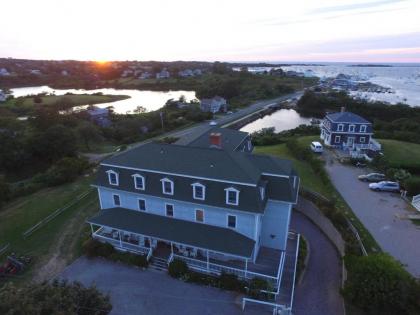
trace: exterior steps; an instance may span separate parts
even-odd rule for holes
[[[168,269],[167,261],[164,259],[158,257],[152,256],[152,258],[149,265],[149,268],[160,271],[167,271]]]

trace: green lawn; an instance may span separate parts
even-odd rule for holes
[[[400,167],[404,168],[405,166],[420,167],[420,144],[410,143],[396,140],[384,139],[380,139],[378,140],[382,145],[385,156],[388,160],[392,167]]]
[[[62,213],[25,239],[21,234],[26,230],[56,210],[75,200],[77,196],[89,190],[92,176],[79,178],[76,182],[53,188],[44,189],[31,195],[20,198],[2,208],[0,212],[0,248],[10,242],[9,251],[0,257],[0,263],[9,252],[28,255],[34,258],[33,266],[22,276],[24,280],[31,279],[33,275],[38,273],[40,268],[54,256],[58,257],[67,262],[77,256],[80,251],[81,238],[89,227],[85,224],[86,219],[98,211],[97,194],[95,190],[91,190],[90,194]]]

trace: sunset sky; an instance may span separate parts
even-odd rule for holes
[[[120,60],[189,60],[260,61],[344,61],[377,62],[420,62],[420,0],[261,0],[257,1],[181,0],[173,1],[155,0],[151,1],[129,0],[110,1],[106,0],[2,0],[0,24],[0,57],[43,59]]]

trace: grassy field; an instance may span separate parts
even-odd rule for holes
[[[49,95],[41,97],[41,102],[35,103],[34,97],[21,97],[9,100],[3,105],[8,108],[19,107],[29,109],[35,106],[49,106],[57,104],[71,105],[75,106],[86,105],[91,105],[95,104],[112,102],[124,99],[129,98],[129,96],[121,95],[97,95],[82,94],[78,95],[63,95],[57,96],[53,95]]]
[[[76,182],[53,188],[45,189],[28,196],[22,197],[9,204],[5,205],[0,212],[0,247],[10,243],[9,251],[0,257],[2,262],[8,253],[15,252],[33,257],[32,267],[17,279],[22,281],[33,279],[40,281],[50,279],[64,268],[69,262],[80,254],[82,239],[89,234],[88,225],[85,224],[86,219],[98,211],[97,192],[89,187],[93,176],[79,178]],[[81,200],[26,238],[23,237],[22,233],[56,210],[74,201],[76,197],[89,190],[87,197]]]
[[[389,162],[392,167],[400,167],[404,168],[405,166],[420,167],[420,144],[410,143],[396,140],[384,139],[377,140],[382,144],[384,153]]]
[[[368,252],[376,252],[381,249],[375,240],[359,220],[354,214],[351,209],[344,200],[332,184],[330,185],[325,184],[313,170],[307,162],[296,159],[289,151],[285,144],[277,144],[279,145],[256,147],[254,151],[256,153],[269,154],[282,158],[290,159],[292,162],[301,179],[301,185],[304,187],[319,193],[323,195],[327,198],[336,202],[336,208],[340,210],[353,224],[357,229],[365,247]],[[304,136],[298,138],[297,141],[301,146],[309,147],[310,141],[318,140],[320,136]]]

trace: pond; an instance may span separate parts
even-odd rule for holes
[[[178,99],[181,95],[185,96],[186,101],[190,101],[196,99],[196,95],[194,91],[146,91],[131,89],[121,89],[107,88],[91,90],[77,89],[54,89],[47,86],[38,86],[34,87],[29,87],[15,88],[11,89],[13,96],[18,97],[38,94],[41,93],[53,93],[56,95],[63,95],[67,93],[80,94],[92,94],[100,92],[106,95],[128,95],[130,98],[113,102],[98,104],[94,105],[103,109],[109,106],[114,106],[114,112],[120,114],[130,114],[139,106],[145,107],[147,111],[152,111],[160,108],[170,99]]]
[[[296,110],[292,109],[281,109],[271,114],[266,116],[265,116],[250,123],[241,128],[240,130],[251,133],[259,130],[265,128],[274,127],[276,132],[279,132],[296,128],[300,125],[310,125],[310,118],[306,118],[300,115]]]

